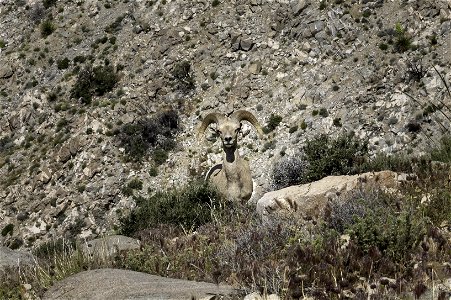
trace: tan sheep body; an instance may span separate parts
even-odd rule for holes
[[[241,129],[241,121],[245,120],[251,123],[257,130],[259,137],[263,135],[262,129],[259,123],[253,114],[244,110],[238,110],[229,117],[218,113],[211,113],[206,116],[202,122],[198,130],[198,135],[202,136],[208,126],[212,123],[217,123],[216,132],[221,138],[223,150],[223,162],[211,168],[207,174],[206,179],[211,181],[217,187],[220,192],[231,200],[240,201],[246,201],[250,199],[253,191],[253,184],[251,172],[248,162],[239,155],[237,147],[237,143],[238,135]]]

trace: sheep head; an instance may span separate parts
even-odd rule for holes
[[[216,132],[220,137],[225,148],[232,148],[236,147],[237,143],[237,139],[238,135],[241,130],[241,121],[247,121],[253,125],[261,138],[263,136],[263,132],[261,126],[255,116],[251,113],[245,110],[239,110],[231,114],[229,117],[222,114],[216,113],[211,113],[206,116],[203,120],[198,130],[198,136],[202,136],[208,126],[213,123],[217,123]]]

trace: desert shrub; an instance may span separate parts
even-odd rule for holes
[[[9,150],[13,148],[14,144],[12,138],[10,136],[7,136],[0,138],[0,154]]]
[[[376,172],[385,170],[389,170],[397,172],[412,172],[414,167],[416,163],[409,157],[402,154],[398,154],[388,155],[384,153],[378,153],[373,157],[365,160],[361,165],[357,165],[356,168],[359,173],[370,172]]]
[[[54,6],[57,2],[57,0],[44,0],[42,1],[43,5],[46,9],[52,7],[50,6]]]
[[[431,159],[437,161],[443,162],[446,163],[450,163],[451,161],[451,136],[443,136],[441,140],[439,146],[431,150]]]
[[[134,178],[125,185],[122,189],[122,193],[126,196],[133,196],[133,191],[136,190],[142,190],[143,185],[142,181],[136,178]]]
[[[318,136],[314,139],[307,142],[303,149],[308,166],[307,172],[303,181],[308,182],[318,180],[326,176],[333,175],[339,175],[352,174],[357,172],[359,163],[366,155],[368,151],[367,146],[367,142],[358,140],[352,133],[350,134],[343,134],[336,139],[332,140],[326,135],[323,134]]]
[[[401,262],[409,258],[408,256],[419,243],[425,234],[425,220],[415,214],[412,208],[405,209],[400,211],[390,207],[376,209],[372,208],[367,208],[366,214],[362,217],[357,217],[355,223],[348,227],[348,231],[353,239],[364,253],[368,253],[372,250],[376,249],[391,259],[396,262]]]
[[[122,22],[126,15],[124,14],[125,15],[118,16],[113,23],[112,23],[105,28],[105,32],[110,33],[115,33],[119,32],[122,28]]]
[[[191,64],[187,61],[186,60],[175,64],[171,72],[173,79],[175,82],[178,89],[182,91],[187,92],[195,88],[195,80],[192,74],[191,69]]]
[[[8,223],[10,224],[4,225],[6,226],[2,229],[1,234],[3,236],[5,236],[9,234],[12,235],[14,228],[14,224]]]
[[[118,135],[120,146],[124,147],[127,159],[131,161],[140,161],[147,155],[152,152],[154,153],[153,158],[160,164],[164,162],[167,158],[167,152],[175,148],[176,144],[174,139],[174,135],[179,127],[179,117],[175,111],[167,111],[157,115],[152,118],[145,118],[133,123],[123,124]]]
[[[271,131],[275,130],[282,120],[282,117],[278,115],[271,114],[270,119],[269,119],[267,124],[263,127],[263,132],[267,134],[268,133],[273,132]]]
[[[67,69],[69,66],[69,62],[70,62],[68,58],[66,56],[66,58],[59,60],[57,60],[57,66],[59,70]]]
[[[53,22],[49,19],[43,21],[40,26],[41,32],[41,36],[45,38],[46,37],[50,35],[54,32],[56,28]]]
[[[203,182],[193,182],[184,187],[175,189],[168,191],[158,192],[154,195],[147,198],[141,197],[136,197],[136,208],[132,210],[129,216],[125,217],[121,220],[121,232],[126,235],[132,235],[140,230],[157,226],[159,224],[167,224],[180,225],[186,228],[194,228],[211,221],[211,208],[219,203],[221,199],[218,192],[211,186]]]
[[[36,24],[37,24],[46,17],[46,13],[45,9],[42,4],[38,2],[38,3],[33,4],[30,10],[29,11],[29,17],[32,22]]]
[[[94,95],[101,96],[108,92],[112,91],[114,87],[119,80],[119,76],[111,65],[105,66],[97,66],[93,68],[90,66],[86,67],[78,73],[77,81],[76,82],[71,90],[71,97],[76,98],[80,98],[83,103],[88,104],[90,103]]]
[[[408,50],[412,47],[412,43],[411,38],[406,32],[406,31],[399,22],[395,26],[395,42],[394,46],[396,51],[399,52],[404,52]]]
[[[273,167],[271,175],[272,183],[272,188],[275,190],[287,187],[293,185],[299,184],[304,176],[307,168],[306,162],[299,158],[295,157],[283,157],[278,161],[277,161]]]

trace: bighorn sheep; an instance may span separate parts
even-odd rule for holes
[[[237,149],[237,141],[238,135],[241,130],[241,121],[248,121],[255,127],[260,137],[264,136],[261,126],[255,116],[250,112],[243,110],[238,110],[230,115],[229,117],[218,113],[210,113],[204,118],[198,130],[198,138],[201,138],[208,126],[212,123],[217,123],[216,132],[220,137],[222,141],[223,152],[223,162],[211,168],[207,174],[206,180],[210,180],[218,189],[221,193],[233,200],[245,201],[251,198],[253,190],[253,183],[249,163],[240,156]]]

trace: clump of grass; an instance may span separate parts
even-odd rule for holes
[[[406,31],[399,22],[395,25],[395,36],[396,38],[394,46],[396,51],[399,52],[404,52],[410,49],[411,49],[412,43],[411,38],[406,32]]]
[[[56,29],[56,27],[52,21],[53,20],[47,19],[42,22],[40,26],[41,34],[41,36],[45,38],[52,34]]]

